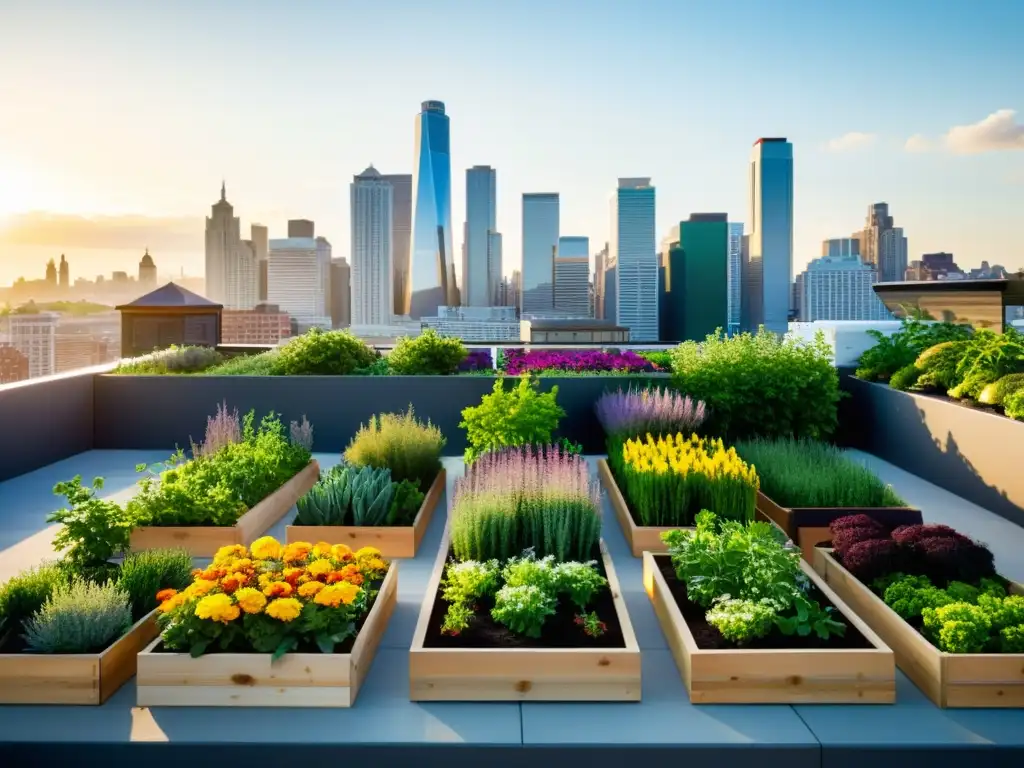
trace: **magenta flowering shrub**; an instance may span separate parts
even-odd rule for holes
[[[493,369],[493,361],[490,349],[475,348],[468,350],[467,354],[458,367],[458,372],[469,372]]]
[[[505,371],[511,375],[549,371],[561,371],[581,373],[596,372],[613,372],[632,373],[655,372],[661,370],[658,366],[631,350],[620,351],[541,349],[531,350],[503,349]]]
[[[648,434],[655,436],[694,433],[707,417],[706,404],[672,390],[631,388],[626,391],[620,388],[616,391],[604,393],[595,404],[595,410],[598,420],[607,436],[619,439],[642,437]]]

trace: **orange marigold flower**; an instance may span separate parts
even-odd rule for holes
[[[340,582],[340,583],[328,586],[319,591],[314,598],[314,602],[320,605],[331,607],[337,607],[342,604],[349,605],[354,601],[360,592],[360,588],[355,585],[348,582]]]
[[[271,583],[272,583],[275,577],[275,574],[269,573],[263,573],[259,575],[257,580],[260,587],[263,588],[267,587]]]
[[[286,582],[272,582],[262,591],[269,597],[287,597],[291,595],[293,591],[292,586]]]
[[[216,581],[222,578],[227,574],[226,568],[210,566],[203,571],[200,575],[201,578],[207,580]]]
[[[283,622],[288,622],[292,621],[300,615],[302,608],[302,603],[294,598],[281,598],[270,602],[267,606],[265,610],[266,615]]]
[[[333,568],[329,560],[322,559],[311,562],[306,568],[306,572],[311,576],[315,578],[327,575]]]
[[[236,573],[242,571],[251,571],[254,565],[252,560],[249,558],[241,558],[232,562],[227,568],[229,572]]]
[[[287,563],[293,563],[302,562],[306,560],[312,550],[312,545],[307,542],[294,542],[285,546],[282,559]]]
[[[243,579],[236,575],[230,575],[223,578],[221,582],[221,588],[224,593],[228,594],[232,594],[242,586]]]
[[[165,614],[179,607],[185,603],[186,597],[184,593],[178,593],[163,602],[157,607],[160,612]]]
[[[310,581],[300,586],[297,591],[301,597],[312,597],[325,587],[323,583],[316,581]]]
[[[285,581],[294,587],[298,581],[299,577],[303,575],[304,571],[302,568],[292,567],[284,569],[283,577]]]
[[[259,560],[280,560],[283,553],[283,549],[278,541],[272,537],[265,536],[258,539],[252,543],[250,550],[252,557]]]
[[[197,579],[185,590],[189,597],[199,597],[205,595],[218,586],[217,581],[202,579]]]
[[[171,599],[178,594],[178,591],[172,588],[169,588],[158,591],[156,595],[156,600],[161,603]]]
[[[360,561],[359,564],[365,575],[370,578],[377,578],[385,574],[388,569],[388,563],[379,556],[375,556]]]
[[[357,560],[361,560],[373,557],[380,557],[382,553],[379,549],[369,546],[364,546],[354,553]]]
[[[364,577],[358,566],[353,564],[349,564],[340,569],[341,581],[348,581],[358,586],[362,585],[364,581]]]
[[[326,542],[318,542],[313,546],[312,552],[315,557],[330,557],[332,550],[332,545]]]
[[[346,556],[350,556],[352,554],[352,550],[347,545],[341,544],[336,544],[331,547],[331,555],[336,560],[345,560]],[[346,559],[351,559],[350,557]]]

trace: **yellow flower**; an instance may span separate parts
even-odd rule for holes
[[[360,592],[360,588],[348,582],[341,582],[336,584],[327,586],[320,590],[314,598],[314,602],[320,605],[331,607],[337,607],[342,604],[349,605],[354,601]]]
[[[388,563],[378,556],[369,558],[360,562],[360,566],[365,573],[371,578],[378,578],[386,573],[388,569]]]
[[[198,618],[220,622],[226,624],[238,618],[240,614],[240,608],[233,603],[231,597],[225,594],[214,594],[202,598],[196,605],[195,614]]]
[[[245,547],[241,545],[236,544],[234,545],[229,545],[219,548],[215,554],[213,561],[213,565],[222,565],[236,558],[241,558],[246,557],[248,553]]]
[[[312,576],[317,577],[325,575],[334,569],[330,561],[321,559],[313,561],[306,567],[306,571]]]
[[[185,591],[189,597],[197,597],[205,595],[218,586],[218,582],[204,579],[196,579]]]
[[[283,622],[290,622],[297,618],[300,614],[302,609],[302,603],[298,600],[294,598],[282,598],[271,601],[265,610],[266,615]]]
[[[312,581],[301,585],[298,589],[298,594],[302,597],[310,597],[315,595],[325,586],[320,582],[316,581]]]
[[[346,555],[352,555],[352,550],[347,545],[341,544],[336,544],[331,547],[331,555],[336,560],[343,560]]]
[[[358,560],[368,559],[374,557],[380,557],[382,553],[379,549],[369,546],[365,546],[355,552],[355,558]]]
[[[245,613],[250,614],[258,614],[264,607],[267,603],[266,597],[259,590],[249,587],[239,589],[235,592],[234,596],[238,604]]]
[[[283,554],[283,560],[288,563],[294,563],[304,561],[309,555],[312,549],[312,545],[307,542],[294,542],[285,546]]]
[[[158,609],[161,613],[167,613],[179,607],[185,603],[187,599],[187,595],[184,593],[176,593],[176,594],[165,600],[159,604]]]
[[[228,571],[234,573],[245,570],[251,570],[254,566],[253,562],[250,558],[246,557],[245,558],[241,558],[234,561],[228,565]]]
[[[327,557],[331,556],[332,548],[331,544],[324,542],[319,542],[312,548],[313,555],[317,557]]]
[[[280,560],[283,554],[283,550],[279,542],[271,536],[265,536],[258,539],[251,544],[250,551],[253,558],[260,560]]]

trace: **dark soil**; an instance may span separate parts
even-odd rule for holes
[[[578,610],[569,600],[561,600],[554,615],[549,617],[545,623],[540,638],[530,638],[518,635],[491,618],[494,601],[490,599],[480,601],[474,618],[467,629],[457,636],[443,635],[440,630],[449,604],[442,599],[440,587],[436,593],[424,644],[428,648],[492,649],[543,648],[578,648],[582,649],[625,648],[625,643],[612,596],[608,588],[600,593],[588,607],[588,612],[595,612],[606,625],[606,632],[598,637],[589,637],[575,621]],[[601,557],[596,553],[592,558],[597,560],[599,573],[606,575]],[[449,552],[449,561],[454,560]]]
[[[740,646],[725,639],[719,631],[705,620],[706,609],[688,600],[686,586],[677,578],[669,555],[654,555],[655,560],[699,648],[703,650],[752,650],[785,649],[800,650],[823,649],[867,649],[873,647],[863,635],[836,611],[834,618],[847,624],[847,629],[843,637],[833,636],[826,641],[813,634],[806,637],[788,636],[777,630],[746,645]],[[835,606],[813,584],[809,596],[823,606]]]

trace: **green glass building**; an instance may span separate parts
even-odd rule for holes
[[[689,220],[680,223],[678,243],[672,243],[662,257],[663,288],[660,337],[665,341],[701,340],[719,328],[728,329],[728,279],[729,227],[727,214],[720,213],[691,214]]]

